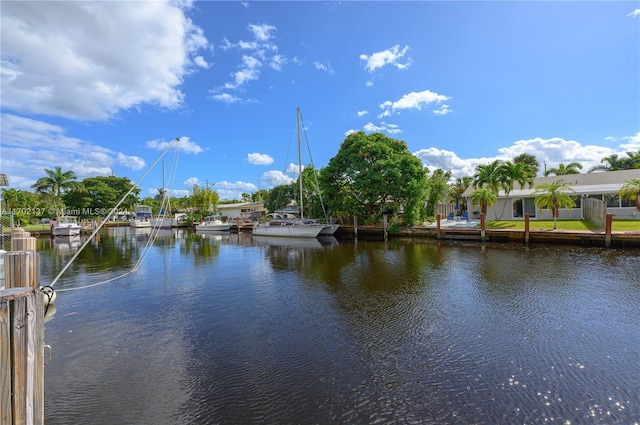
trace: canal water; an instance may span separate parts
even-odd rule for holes
[[[45,342],[53,348],[52,360],[45,367],[45,424],[518,424],[640,424],[640,258],[637,250],[463,243],[440,244],[424,240],[392,240],[388,242],[348,242],[253,238],[250,234],[204,236],[184,231],[166,231],[145,249],[150,234],[125,228],[111,229],[87,246],[55,286],[58,291],[54,317],[45,324]],[[79,246],[79,240],[39,240],[43,285],[51,281]],[[144,260],[136,272],[108,281],[130,271],[142,255]]]

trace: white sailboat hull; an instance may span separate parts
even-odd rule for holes
[[[319,235],[324,226],[310,225],[271,225],[271,222],[256,224],[253,229],[253,234],[257,236],[268,236],[291,237],[314,238]]]

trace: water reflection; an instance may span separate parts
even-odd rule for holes
[[[425,241],[314,243],[299,248],[297,241],[262,241],[247,234],[205,235],[177,231],[153,247],[139,272],[105,286],[59,295],[57,318],[47,323],[46,340],[56,349],[56,359],[46,367],[46,423],[170,423],[174,424],[261,423],[540,423],[544,422],[628,424],[637,419],[640,287],[634,276],[638,269],[637,251],[543,247],[527,249],[512,245],[442,244]],[[135,253],[128,232],[102,236],[101,249]],[[41,251],[46,262],[55,257],[55,248]],[[86,280],[84,269],[75,269],[73,279]],[[104,259],[122,254],[102,253]]]

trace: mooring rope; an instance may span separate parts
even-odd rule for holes
[[[160,155],[116,205],[87,239],[48,286],[42,288],[49,288],[53,292],[53,286],[60,278],[82,251],[91,241],[121,204],[164,156],[170,150],[179,144],[180,139],[176,138]],[[124,277],[136,271],[148,253],[159,233],[160,223],[152,228],[151,236],[147,242],[137,261],[132,269],[118,276],[99,282],[79,287],[58,289],[57,292],[63,292],[89,288],[105,284]],[[172,176],[170,188],[174,182],[177,168],[178,150],[176,149],[172,163]],[[169,198],[165,191],[163,198],[161,209],[163,212],[161,219],[165,218]]]

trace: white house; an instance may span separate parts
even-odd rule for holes
[[[240,224],[245,223],[251,223],[259,221],[262,216],[267,212],[263,201],[256,202],[249,202],[229,204],[218,204],[217,208],[220,214],[225,217],[230,221],[240,222]]]
[[[538,219],[545,220],[552,219],[551,212],[545,209],[541,211],[537,210],[534,203],[535,195],[535,187],[562,179],[575,191],[576,199],[576,206],[571,209],[560,209],[560,219],[584,219],[583,208],[583,198],[596,198],[605,202],[607,212],[613,214],[614,218],[640,220],[640,213],[636,208],[635,200],[620,199],[619,192],[625,181],[640,178],[640,169],[634,170],[627,170],[542,177],[535,178],[533,186],[521,188],[517,182],[507,198],[504,191],[500,190],[496,206],[488,208],[486,218],[490,220],[511,220],[524,219],[524,214],[529,213],[531,219]],[[474,189],[471,185],[465,191],[462,196],[467,198],[470,217],[479,217],[480,207],[472,204],[469,198]]]

